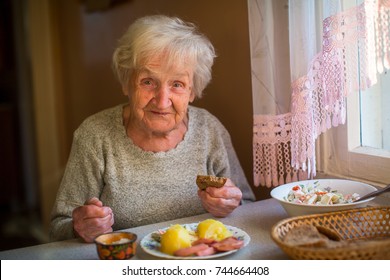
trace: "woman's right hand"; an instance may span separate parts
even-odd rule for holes
[[[73,227],[75,234],[82,238],[86,242],[93,242],[94,238],[101,234],[111,232],[113,231],[112,226],[114,223],[114,215],[110,207],[103,206],[103,204],[98,198],[94,197],[85,202],[85,204],[74,209],[72,213],[73,223]]]

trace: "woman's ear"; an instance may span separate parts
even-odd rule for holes
[[[130,92],[130,87],[127,85],[122,85],[122,89],[123,95],[128,96],[129,98]]]
[[[195,99],[195,94],[193,90],[191,90],[189,101],[191,104]]]
[[[123,95],[130,97],[132,92],[134,89],[135,81],[135,77],[134,75],[130,75],[130,77],[127,81],[122,83],[122,89]]]

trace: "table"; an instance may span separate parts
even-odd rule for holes
[[[242,205],[227,217],[218,219],[225,224],[240,228],[246,232],[251,238],[249,245],[230,255],[225,256],[220,259],[241,260],[249,259],[252,260],[271,260],[290,259],[272,240],[270,234],[273,225],[283,219],[288,218],[287,214],[283,208],[275,199],[272,198]],[[98,259],[95,244],[90,244],[84,243],[79,239],[72,239],[63,241],[55,242],[34,246],[4,251],[0,252],[0,259],[3,260],[53,260],[93,260]],[[143,260],[160,259],[146,253],[139,245],[140,241],[146,235],[158,229],[164,228],[174,224],[185,224],[198,222],[208,218],[213,218],[211,214],[204,214],[195,216],[127,229],[129,231],[136,233],[138,237],[137,246],[137,253],[133,259]],[[369,204],[373,206],[382,205],[390,205],[390,199],[387,197],[378,197]]]

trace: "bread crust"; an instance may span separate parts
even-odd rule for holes
[[[342,240],[341,236],[335,231],[323,226],[315,225],[301,225],[294,228],[287,232],[284,238],[284,242],[289,245],[294,246],[309,247],[318,248],[320,247],[325,248],[336,248],[341,247],[349,243],[348,241]]]
[[[292,246],[317,247],[324,247],[329,239],[318,231],[316,227],[312,225],[302,225],[292,229],[286,234],[283,241]]]
[[[196,183],[199,188],[199,189],[204,190],[208,187],[215,187],[219,188],[225,185],[227,178],[223,177],[219,177],[210,175],[198,175],[196,179]]]

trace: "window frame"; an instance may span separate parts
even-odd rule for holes
[[[360,143],[360,100],[358,92],[353,92],[347,98],[347,119],[345,124],[331,129],[320,136],[317,142],[317,155],[318,161],[317,170],[328,175],[349,179],[353,179],[373,184],[382,187],[390,183],[390,152],[385,150],[367,147],[362,147]]]

